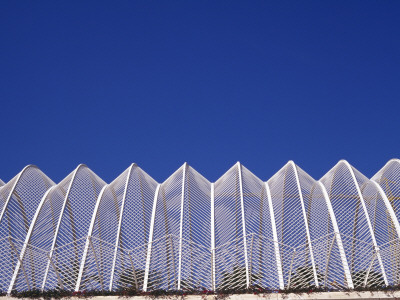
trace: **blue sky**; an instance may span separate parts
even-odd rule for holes
[[[36,164],[57,183],[80,163],[84,163],[109,183],[134,161],[160,183],[186,161],[211,181],[215,181],[238,160],[263,180],[268,179],[289,160],[293,160],[314,178],[319,179],[340,159],[345,159],[369,177],[379,170],[388,159],[400,156],[400,117],[400,1],[52,1],[1,1],[0,6],[0,107],[1,117],[0,178],[7,181],[28,164]]]

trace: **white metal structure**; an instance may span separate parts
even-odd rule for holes
[[[318,182],[291,161],[267,181],[261,180],[238,162],[214,183],[210,182],[186,163],[162,183],[158,183],[134,163],[108,185],[85,165],[80,165],[60,183],[55,184],[35,166],[29,165],[7,183],[0,181],[0,290],[9,293],[31,289],[100,290],[114,290],[129,288],[138,290],[243,289],[254,287],[273,289],[302,288],[312,286],[339,290],[363,286],[398,285],[400,281],[400,160],[393,159],[369,180],[346,161],[340,161]]]

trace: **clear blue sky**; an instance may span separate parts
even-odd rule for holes
[[[186,161],[213,182],[238,160],[265,181],[289,160],[293,160],[317,180],[340,159],[345,159],[369,177],[379,170],[388,159],[400,156],[400,1],[93,1],[4,1],[0,2],[0,114],[1,118],[0,177],[7,182],[27,164],[36,164],[57,183],[81,163],[85,163],[108,183],[134,162],[161,183]]]

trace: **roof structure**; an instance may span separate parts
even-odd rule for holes
[[[278,289],[315,286],[339,290],[364,286],[398,285],[400,281],[400,160],[392,159],[370,180],[344,160],[340,161],[318,181],[313,178],[291,161],[267,181],[261,180],[238,162],[215,182],[210,182],[186,163],[162,183],[158,183],[134,163],[108,185],[85,165],[80,165],[57,185],[35,166],[29,165],[7,183],[0,182],[0,290],[10,293],[14,291],[62,289],[69,290],[116,290],[129,287],[146,291],[158,289],[174,290],[197,289],[216,290],[255,287]]]

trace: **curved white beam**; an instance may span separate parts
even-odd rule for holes
[[[310,236],[307,217],[305,209],[304,201],[301,189],[298,173],[297,168],[294,162],[289,160],[289,164],[293,167],[295,175],[298,190],[304,219],[307,238],[309,247],[311,264],[312,264],[315,283],[317,288],[319,285],[318,278],[316,270],[314,258],[312,248],[311,238]]]
[[[8,195],[5,203],[0,215],[0,225],[2,221],[5,213],[8,207],[8,205],[15,190],[22,176],[26,171],[26,170],[30,168],[34,168],[39,169],[34,165],[28,165],[23,168],[23,169],[17,176],[16,180],[13,185]],[[19,259],[17,264],[20,263]],[[29,287],[29,282],[27,282],[27,283]],[[13,277],[12,280],[10,281],[13,281]],[[14,277],[14,274],[13,275]]]
[[[99,207],[103,194],[105,190],[108,185],[105,185],[100,192],[98,198],[91,221],[89,229],[87,238],[85,244],[85,246],[83,254],[81,261],[79,273],[75,288],[75,291],[79,291],[83,274],[84,269],[87,257],[88,251],[90,244],[90,238],[91,238],[94,226],[97,216]],[[100,272],[98,276],[101,276]]]
[[[328,210],[336,238],[337,245],[339,249],[339,253],[340,255],[343,267],[346,278],[348,288],[353,289],[354,287],[350,271],[347,260],[342,241],[339,229],[335,215],[333,209],[329,196],[324,185],[319,181],[318,182],[318,183],[322,191]]]
[[[393,208],[389,201],[387,196],[380,185],[374,180],[371,179],[370,181],[374,184],[381,196],[389,213],[389,214],[396,229],[397,235],[399,239],[400,237],[400,227],[399,222],[396,216]]]
[[[124,190],[123,198],[120,211],[120,216],[118,224],[118,229],[115,244],[113,260],[111,271],[110,281],[109,286],[109,290],[112,291],[112,290],[115,268],[117,258],[118,248],[120,241],[121,229],[123,217],[124,210],[126,199],[127,191],[133,167],[137,166],[135,165],[137,164],[132,164],[130,167],[128,172]]]
[[[32,221],[23,245],[22,249],[20,253],[20,257],[15,268],[12,279],[9,286],[8,290],[7,295],[10,296],[21,266],[24,268],[23,264],[20,262],[23,262],[26,251],[26,249],[29,243],[39,215],[46,200],[48,195],[54,187],[55,186],[51,186],[46,192],[42,198],[36,211]]]
[[[41,290],[43,291],[45,287],[50,266],[54,250],[58,237],[58,235],[61,223],[64,213],[65,209],[69,196],[72,187],[76,176],[78,171],[81,167],[86,167],[86,165],[82,164],[80,164],[73,172],[73,174],[66,194],[64,200],[63,204],[58,221],[54,237],[52,244],[51,249],[49,252],[49,261],[47,265],[43,281]]]
[[[0,215],[0,224],[2,223],[3,217],[8,206],[8,205],[13,193],[14,193],[16,187],[20,180],[22,176],[28,168],[34,168],[39,169],[34,165],[27,165],[27,166],[23,168],[23,169],[17,176],[17,178],[7,198],[4,206]]]
[[[216,289],[216,278],[215,253],[215,192],[214,183],[211,183],[211,260],[212,258],[211,265],[212,270],[211,268],[212,275],[211,273],[212,285],[212,290],[215,291]]]
[[[384,268],[379,251],[379,248],[376,241],[369,215],[359,186],[357,181],[353,170],[351,166],[347,161],[343,160],[342,161],[346,166],[348,169],[350,173],[355,186],[365,215],[371,236],[372,241],[375,248],[377,258],[382,271],[382,273],[386,287],[388,284],[387,277]]]
[[[398,163],[400,166],[400,159],[394,158],[395,159],[390,159],[380,170],[377,174],[382,170],[383,170],[390,164],[394,162]],[[375,174],[373,177],[374,177],[377,175]]]
[[[277,270],[279,282],[279,286],[282,291],[284,288],[284,283],[282,267],[280,252],[278,238],[275,219],[272,202],[271,192],[269,187],[268,182],[265,182],[265,186],[268,200],[269,210],[271,222],[273,238],[275,254],[275,257],[277,266]]]
[[[180,226],[179,247],[179,251],[178,272],[178,284],[177,289],[180,290],[181,288],[181,278],[182,258],[182,248],[183,228],[183,220],[184,214],[183,216],[184,204],[185,189],[186,179],[187,163],[185,162],[183,166],[182,184],[181,197],[181,204],[180,211],[181,209],[180,216]]]
[[[241,206],[242,225],[243,231],[243,235],[244,255],[245,260],[246,278],[246,285],[248,289],[250,287],[249,268],[248,264],[247,246],[246,227],[245,222],[244,203],[243,190],[242,169],[240,162],[239,161],[237,164],[239,179],[240,196]]]
[[[158,184],[156,190],[154,198],[152,214],[151,219],[149,235],[148,249],[147,252],[145,270],[144,280],[143,287],[143,291],[146,292],[147,290],[150,264],[152,247],[154,228],[155,218],[157,201],[160,188],[160,184]]]

